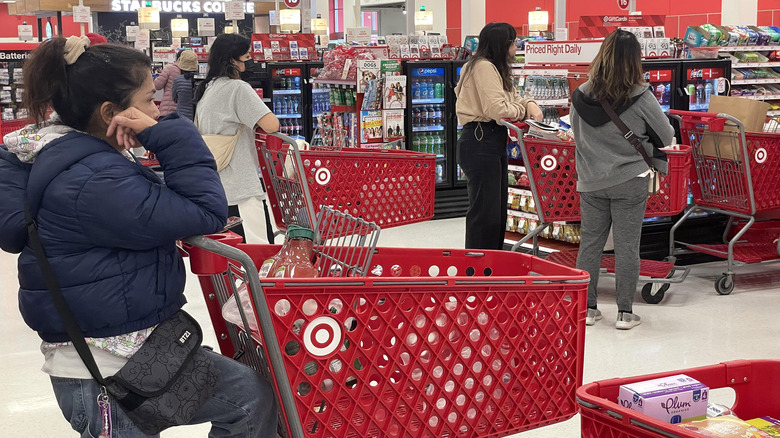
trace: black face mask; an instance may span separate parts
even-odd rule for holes
[[[246,71],[248,71],[252,70],[255,64],[253,59],[251,57],[249,60],[245,61],[243,61],[245,68]]]

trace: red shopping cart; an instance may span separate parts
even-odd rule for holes
[[[373,150],[346,148],[335,150],[328,148],[312,150],[299,150],[296,142],[286,136],[277,134],[267,135],[258,130],[256,141],[263,179],[269,186],[268,195],[277,227],[284,231],[289,223],[312,226],[322,206],[327,206],[377,224],[384,228],[399,226],[429,220],[434,213],[435,173],[435,155],[395,150]]]
[[[734,287],[733,274],[735,260],[745,263],[754,263],[780,260],[780,245],[777,241],[777,237],[746,242],[741,240],[758,219],[780,219],[780,192],[777,188],[777,176],[780,169],[780,135],[764,133],[746,133],[743,124],[737,119],[725,114],[672,111],[671,113],[679,118],[683,138],[692,146],[694,164],[696,173],[691,182],[694,205],[672,228],[670,236],[670,256],[672,260],[678,252],[677,244],[688,249],[726,259],[728,263],[727,271],[715,282],[715,290],[722,295],[730,294]],[[713,245],[679,242],[675,240],[675,232],[697,209],[724,214],[729,217],[728,225],[723,237],[724,244]],[[748,221],[730,238],[730,229],[739,218]]]
[[[732,388],[736,393],[736,402],[732,409],[737,416],[744,419],[751,419],[765,416],[780,417],[780,380],[776,377],[780,372],[780,361],[764,360],[747,361],[741,360],[703,367],[621,379],[606,380],[587,384],[577,390],[577,400],[581,408],[581,437],[586,438],[654,438],[658,437],[679,438],[695,438],[703,436],[673,424],[665,423],[617,404],[618,391],[621,385],[681,374],[687,375],[707,385],[711,390],[721,388]]]
[[[238,244],[230,235],[190,238],[185,246],[191,258],[191,269],[199,278],[224,355],[235,354],[242,362],[269,374],[282,401],[286,432],[293,437],[499,437],[569,419],[578,411],[573,392],[581,384],[588,274],[524,254],[488,251],[376,248],[368,275],[348,278],[285,279],[258,278],[257,265],[278,251],[279,246]],[[233,325],[222,318],[220,310],[229,299],[239,301],[238,283],[248,287],[255,316],[241,311],[243,324]],[[248,319],[254,319],[259,332],[252,336]]]
[[[576,188],[576,174],[575,143],[569,142],[524,138],[522,128],[502,120],[503,125],[510,129],[510,138],[519,144],[539,220],[537,226],[511,248],[515,251],[528,240],[532,240],[535,254],[539,234],[556,222],[569,221],[580,221],[580,198]],[[690,161],[690,146],[664,149],[668,157],[669,173],[661,176],[659,193],[649,197],[645,217],[674,216],[686,208]],[[669,262],[642,260],[640,268],[640,280],[647,283],[642,287],[642,298],[649,304],[659,304],[672,283],[679,283],[685,280],[690,268],[676,266]],[[548,256],[548,260],[571,267],[576,265],[577,251],[556,251]],[[602,272],[607,275],[615,275],[615,257],[605,256],[602,260]]]
[[[34,123],[32,119],[18,119],[15,120],[0,121],[0,142],[2,141],[2,137],[12,132],[16,131],[25,127],[26,125]]]

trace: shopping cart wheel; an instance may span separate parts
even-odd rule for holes
[[[727,274],[723,274],[715,283],[715,288],[718,294],[723,295],[728,295],[732,292],[734,288],[734,284],[732,275]]]
[[[670,285],[669,283],[664,284],[656,283],[648,283],[643,286],[642,291],[642,297],[645,302],[649,304],[657,304],[661,302],[665,296],[665,292],[669,289]]]

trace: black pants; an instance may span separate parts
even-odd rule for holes
[[[469,207],[466,218],[466,237],[465,248],[472,249],[502,250],[507,217],[508,182],[507,129],[493,122],[472,122],[465,125],[458,143],[459,149],[458,161],[467,179],[467,186],[469,201]]]

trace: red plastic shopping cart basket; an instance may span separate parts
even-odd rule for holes
[[[575,143],[525,138],[520,143],[522,149],[526,171],[530,173],[531,187],[542,222],[567,221],[581,221],[579,194],[576,189]],[[664,148],[668,158],[669,173],[661,176],[660,192],[649,197],[645,217],[673,216],[683,211],[687,204],[688,184],[691,155],[689,146],[679,146],[678,149]]]
[[[323,205],[387,228],[430,220],[434,213],[435,173],[435,155],[396,150],[375,150],[344,148],[338,151],[320,150],[299,150],[300,163],[282,138],[257,131],[257,142],[262,174],[267,186],[268,193],[277,227],[283,230],[291,223],[301,224],[301,212],[309,209],[311,205],[310,218],[303,221],[302,225],[312,224]]]
[[[731,212],[753,215],[780,209],[780,192],[777,188],[780,168],[780,134],[745,132],[741,122],[726,115],[677,111],[671,113],[681,118],[681,134],[684,141],[693,147],[693,159],[695,166],[696,178],[692,178],[691,189],[696,206],[719,208]],[[779,211],[775,217],[780,217]]]
[[[702,436],[678,426],[663,422],[621,406],[616,402],[620,385],[681,374],[685,374],[707,385],[710,389],[731,388],[736,392],[736,401],[732,409],[737,416],[747,420],[764,416],[780,417],[780,361],[766,360],[757,360],[753,361],[741,360],[703,367],[621,379],[606,380],[587,384],[577,390],[577,400],[581,407],[581,437],[586,438],[654,438],[659,437],[682,438],[696,438]]]
[[[261,369],[268,358],[292,437],[500,437],[572,418],[578,409],[573,395],[581,381],[588,274],[523,254],[492,251],[378,248],[371,261],[371,276],[354,278],[278,279],[257,279],[255,265],[279,250],[278,246],[242,244],[226,249],[205,238],[196,238],[188,248],[194,273],[199,275],[223,354],[237,354],[244,362]],[[235,292],[239,264],[247,271],[254,309],[262,329],[261,345],[221,317],[220,308]],[[230,260],[216,253],[232,254]]]

